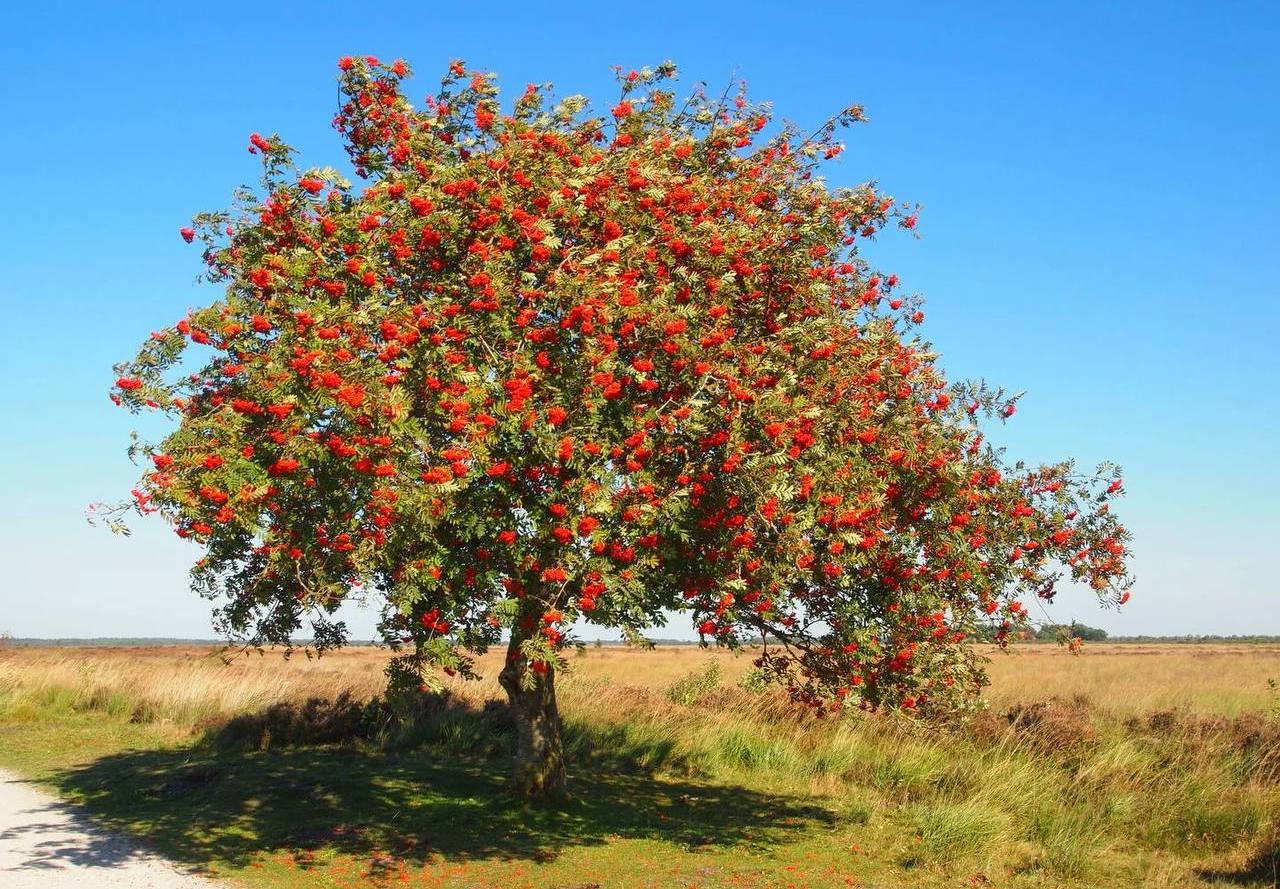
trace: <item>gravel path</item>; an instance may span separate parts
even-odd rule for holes
[[[190,889],[214,889],[222,884],[184,872],[169,862],[139,850],[135,844],[94,826],[72,807],[42,792],[11,773],[0,772],[0,886],[4,889]]]

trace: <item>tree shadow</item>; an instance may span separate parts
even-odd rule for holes
[[[1280,887],[1280,830],[1273,830],[1271,835],[1259,844],[1247,861],[1239,868],[1228,870],[1201,870],[1196,873],[1200,878],[1219,884],[1253,887]]]
[[[42,800],[36,803],[19,809],[13,813],[21,818],[21,824],[0,830],[0,846],[12,850],[10,854],[18,853],[22,860],[17,870],[49,870],[62,868],[69,864],[81,868],[114,868],[138,859],[140,854],[136,846],[125,838],[105,833],[80,812],[58,800]],[[27,783],[6,778],[4,783]]]
[[[60,773],[54,779],[61,792],[83,803],[101,826],[140,838],[173,860],[196,867],[214,861],[241,867],[263,852],[295,852],[305,867],[307,850],[326,848],[345,854],[421,863],[436,854],[450,860],[495,859],[549,860],[566,848],[600,844],[611,838],[664,840],[689,847],[772,847],[812,830],[835,825],[832,813],[804,798],[693,780],[659,778],[635,763],[671,761],[670,745],[629,740],[622,754],[607,729],[596,737],[570,732],[572,798],[559,809],[533,809],[508,795],[504,710],[491,704],[482,709],[452,703],[394,744],[373,743],[365,737],[378,718],[354,718],[347,702],[339,719],[361,739],[319,746],[290,743],[265,749],[246,749],[245,740],[262,743],[261,725],[293,725],[300,731],[316,719],[328,719],[323,705],[310,701],[308,719],[280,712],[279,707],[215,731],[194,748],[121,752]],[[477,738],[489,747],[474,753]]]

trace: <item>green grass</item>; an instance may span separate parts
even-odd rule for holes
[[[503,761],[431,746],[397,754],[366,745],[299,746],[265,750],[226,750],[212,744],[166,744],[160,734],[137,725],[104,730],[103,721],[81,713],[51,725],[8,726],[1,734],[0,765],[35,775],[62,794],[88,807],[103,826],[139,836],[170,858],[260,885],[352,885],[382,869],[403,872],[425,884],[442,877],[462,885],[576,885],[609,877],[608,886],[644,886],[655,870],[692,877],[807,873],[799,864],[841,837],[841,824],[823,799],[648,774],[644,770],[593,769],[579,762],[572,801],[562,810],[528,809],[505,795]],[[849,860],[847,874],[856,874],[858,862]],[[624,860],[632,872],[614,874]]]
[[[702,673],[665,695],[644,695],[601,682],[568,684],[564,696],[573,797],[562,810],[529,809],[506,794],[504,781],[511,728],[501,708],[455,703],[426,708],[412,726],[396,726],[361,702],[286,704],[206,721],[200,729],[124,693],[0,683],[0,766],[24,773],[83,805],[105,826],[139,837],[172,859],[253,887],[431,886],[566,889],[573,887],[775,887],[1000,885],[1014,887],[1275,886],[1275,814],[1280,808],[1269,723],[1223,724],[1212,732],[1196,721],[1154,729],[1057,704],[1012,727],[999,718],[949,733],[886,719],[841,724],[767,715],[764,705],[714,686]]]
[[[921,841],[921,849],[926,859],[946,860],[986,852],[999,840],[1010,834],[1010,820],[997,808],[976,799],[964,803],[942,802],[918,804],[914,807],[912,817]]]

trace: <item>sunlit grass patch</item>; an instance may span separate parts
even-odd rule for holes
[[[930,802],[914,804],[911,810],[911,820],[920,838],[922,852],[926,857],[944,859],[976,854],[987,850],[999,841],[1009,839],[1010,820],[1001,812],[977,800],[964,803]]]

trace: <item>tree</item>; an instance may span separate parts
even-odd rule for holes
[[[1104,641],[1108,638],[1108,634],[1104,629],[1092,627],[1084,624],[1073,621],[1065,630],[1069,639],[1079,639],[1085,642],[1099,642]]]
[[[985,679],[967,640],[988,623],[1002,642],[1026,620],[1021,597],[1049,597],[1061,576],[1088,583],[1108,602],[1126,600],[1125,533],[1108,508],[1122,484],[1113,466],[1082,475],[1069,463],[1008,466],[985,439],[981,424],[1013,415],[1017,398],[979,383],[948,383],[919,333],[919,299],[899,295],[897,277],[874,272],[856,248],[890,223],[913,229],[916,216],[872,185],[830,190],[815,173],[840,151],[836,128],[863,119],[854,105],[807,137],[740,93],[678,99],[666,85],[675,66],[619,74],[621,97],[606,115],[594,116],[581,96],[555,100],[532,84],[504,111],[493,78],[453,62],[437,94],[415,109],[401,90],[409,68],[368,58],[340,60],[343,103],[335,121],[357,173],[372,183],[358,191],[331,168],[299,170],[281,138],[250,137],[264,167],[260,190],[241,189],[230,212],[203,214],[181,236],[203,243],[208,280],[222,286],[222,298],[151,336],[134,360],[119,367],[113,398],[133,410],[155,409],[178,421],[165,440],[132,448],[150,460],[130,508],[161,514],[205,551],[192,573],[197,590],[220,603],[218,629],[251,645],[290,645],[307,620],[317,649],[343,644],[347,630],[333,612],[353,595],[381,602],[393,693],[436,688],[438,671],[472,677],[476,655],[507,639],[501,680],[519,724],[515,784],[527,796],[556,796],[565,784],[554,683],[575,620],[619,628],[633,641],[677,611],[689,615],[705,642],[757,646],[757,670],[821,712],[854,706],[944,713],[966,706]]]
[[[1074,643],[1073,650],[1079,650],[1079,642],[1099,642],[1108,640],[1108,634],[1105,630],[1080,623],[1073,620],[1069,625],[1061,625],[1054,623],[1045,623],[1034,631],[1033,638],[1040,640],[1053,640],[1061,644]]]

